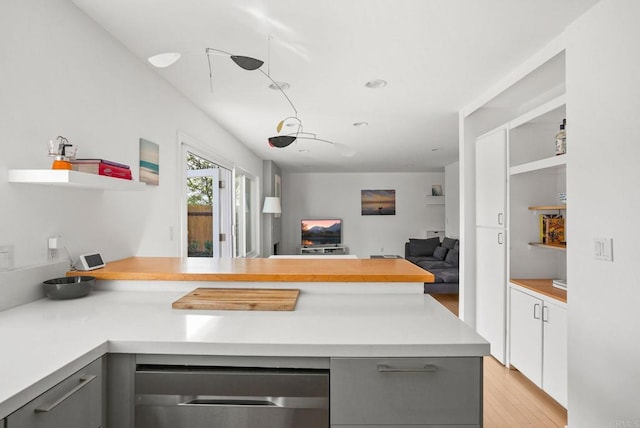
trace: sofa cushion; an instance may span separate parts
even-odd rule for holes
[[[430,271],[433,269],[445,269],[452,268],[456,269],[457,267],[453,266],[445,261],[436,260],[428,261],[423,260],[415,264],[418,266],[428,271]]]
[[[433,257],[434,257],[440,260],[444,260],[449,250],[446,248],[441,246],[437,246],[439,247],[436,247],[433,253]]]
[[[430,263],[434,262],[439,261],[439,260],[432,256],[428,256],[416,257],[409,256],[405,259],[417,265],[419,265],[422,263]]]
[[[459,269],[454,269],[449,268],[447,269],[433,269],[429,271],[435,275],[436,281],[434,282],[457,283],[459,282]]]
[[[449,250],[446,256],[445,261],[453,266],[458,266],[459,264],[459,250],[453,249],[454,250]]]
[[[446,237],[445,237],[442,242],[441,246],[448,249],[453,249],[457,241],[459,240]]]
[[[410,256],[414,257],[425,256],[432,256],[435,249],[439,244],[439,237],[432,237],[434,238],[420,239],[409,239],[409,246]]]

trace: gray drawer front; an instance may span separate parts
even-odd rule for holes
[[[332,426],[349,425],[385,425],[436,426],[441,425],[454,426],[459,425],[480,426],[482,417],[482,359],[467,357],[446,358],[359,358],[331,359],[330,396],[331,420]]]
[[[69,377],[7,417],[7,426],[13,428],[97,428],[101,427],[102,411],[102,363],[100,358]]]

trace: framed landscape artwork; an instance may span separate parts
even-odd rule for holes
[[[361,215],[396,215],[396,209],[395,190],[361,190]]]
[[[140,138],[140,181],[148,184],[149,185],[159,185],[159,145],[143,138]]]

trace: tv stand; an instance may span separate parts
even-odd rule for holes
[[[300,247],[300,255],[313,255],[311,254],[318,255],[342,255],[347,254],[347,247],[339,245],[334,246],[322,246]]]

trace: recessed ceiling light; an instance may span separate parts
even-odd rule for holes
[[[385,87],[387,85],[387,81],[386,81],[382,79],[378,79],[366,82],[365,86],[368,88],[376,89]]]
[[[307,153],[311,151],[308,149],[299,149],[298,152],[301,153]]]
[[[282,82],[278,81],[269,85],[269,88],[273,90],[281,90],[279,89],[285,90],[290,88],[290,84],[286,82]]]
[[[353,123],[353,126],[357,127],[368,126],[369,123],[365,121],[361,121],[363,122],[357,122]]]
[[[434,152],[439,151],[442,149],[438,147],[434,148],[432,148],[431,151]]]

